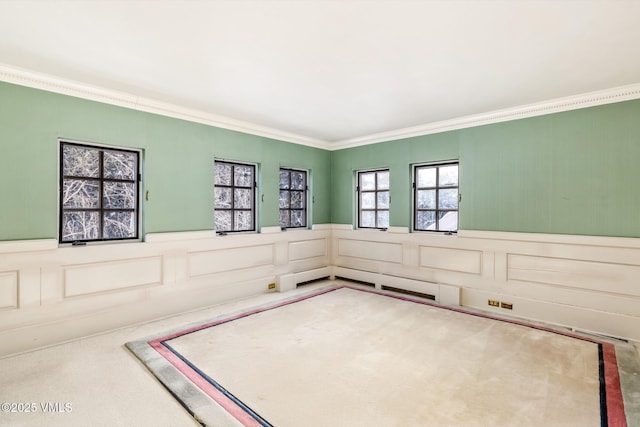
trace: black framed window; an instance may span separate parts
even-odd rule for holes
[[[256,166],[252,164],[239,163],[215,160],[215,232],[226,232],[255,231],[255,210]]]
[[[290,228],[302,228],[307,227],[307,194],[308,188],[306,171],[283,168],[281,168],[279,175],[279,218],[281,227]]]
[[[419,165],[414,167],[414,230],[423,231],[441,231],[454,232],[458,230],[459,190],[458,172],[459,166],[457,162],[450,162],[441,164]]]
[[[389,169],[366,171],[357,172],[358,218],[358,228],[372,228],[385,229],[389,227],[389,213],[390,203],[389,180]]]
[[[139,239],[139,213],[140,151],[120,149],[61,141],[60,146],[60,184],[59,243],[68,243],[116,240]]]

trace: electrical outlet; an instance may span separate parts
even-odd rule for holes
[[[488,305],[491,306],[496,307],[500,307],[500,302],[496,300],[490,300],[492,299],[488,300]]]
[[[276,288],[276,284],[274,283],[269,283],[268,286],[268,290],[272,290]]]
[[[501,308],[506,309],[512,310],[513,308],[513,304],[511,303],[502,302],[501,304]]]

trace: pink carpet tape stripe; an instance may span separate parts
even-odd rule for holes
[[[620,380],[614,344],[603,343],[603,353],[605,369],[606,401],[608,420],[608,427],[627,427],[626,417],[624,410],[624,403],[620,384]]]
[[[149,341],[148,344],[199,388],[241,423],[244,427],[259,427],[262,425],[257,421],[247,412],[210,383],[202,376],[188,365],[179,357],[163,345],[163,342],[182,336],[258,313],[270,310],[310,298],[339,289],[340,288],[330,288],[318,292],[265,307],[247,311],[239,314],[203,324],[175,333]]]
[[[213,386],[204,378],[190,367],[181,359],[161,344],[161,340],[155,340],[148,343],[170,363],[206,394],[210,397],[241,423],[247,427],[260,427],[261,425],[255,419],[216,388]]]
[[[346,286],[345,287],[371,293],[383,295],[398,299],[435,307],[466,314],[499,321],[506,322],[553,333],[602,345],[603,351],[603,358],[605,369],[605,379],[607,422],[607,427],[627,427],[626,417],[624,409],[624,402],[620,384],[620,380],[615,349],[614,345],[591,338],[582,336],[575,334],[525,322],[516,320],[502,318],[482,313],[477,313],[462,309],[444,306],[434,303],[398,295],[392,295],[375,290],[369,289],[359,289]]]
[[[474,312],[458,308],[443,306],[435,303],[399,295],[395,295],[372,289],[363,289],[343,285],[326,289],[271,305],[255,309],[183,330],[148,342],[148,344],[199,388],[216,402],[243,425],[247,427],[261,426],[256,420],[242,408],[221,392],[170,350],[164,346],[163,342],[188,334],[255,314],[274,309],[321,295],[326,293],[345,288],[379,295],[470,315],[513,324],[549,332],[593,343],[602,345],[604,362],[607,418],[607,427],[627,427],[626,418],[614,345],[591,338],[517,320],[502,318],[487,314]]]

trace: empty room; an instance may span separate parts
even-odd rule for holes
[[[640,2],[621,0],[547,1],[207,0],[1,0],[0,9],[0,426],[91,426],[462,427],[511,426],[640,427],[640,54]]]

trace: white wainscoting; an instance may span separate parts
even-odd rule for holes
[[[481,275],[482,261],[482,251],[474,250],[455,249],[440,247],[420,246],[420,266],[422,267],[445,270]]]
[[[374,232],[368,230],[354,230],[349,225],[337,225],[333,228],[331,261],[336,275],[351,279],[370,282],[379,287],[387,285],[434,295],[441,303],[452,304],[458,300],[460,305],[506,315],[544,322],[584,331],[640,341],[640,239],[584,236],[574,236],[474,231],[461,231],[456,235],[421,233]],[[511,304],[512,309],[490,307],[488,299]]]
[[[10,310],[18,307],[18,271],[6,271],[4,272],[0,272],[0,310],[9,308]]]
[[[319,226],[309,230],[217,236],[210,231],[148,234],[144,242],[94,245],[59,248],[55,240],[0,242],[0,357],[50,345],[117,328],[260,293],[271,292],[269,284],[279,283],[279,277],[287,277],[293,288],[297,277],[300,281],[317,278],[316,271],[328,276],[331,228]]]
[[[161,284],[162,264],[160,256],[153,257],[132,259],[115,261],[66,266],[63,267],[64,277],[64,298],[110,291],[119,291],[123,288]]]
[[[0,242],[0,357],[227,301],[270,291],[269,284],[276,284],[276,290],[285,291],[304,281],[335,275],[356,280],[430,294],[443,304],[467,306],[495,313],[535,320],[576,329],[640,341],[640,239],[469,231],[461,231],[456,235],[387,231],[353,230],[350,225],[319,225],[310,230],[217,236],[210,231],[169,233],[147,235],[144,242],[59,248],[55,240]],[[488,298],[513,305],[511,310],[488,306]]]
[[[358,258],[368,260],[399,264],[402,262],[402,249],[401,244],[395,243],[389,243],[372,240],[337,239],[338,255],[343,257]],[[370,233],[368,230],[366,233]]]
[[[231,248],[217,249],[188,253],[189,276],[201,276],[224,272],[230,272],[236,270],[240,270],[272,265],[274,263],[273,244]]]
[[[325,239],[317,239],[313,240],[308,240],[304,241],[290,242],[288,250],[290,255],[289,259],[293,261],[309,259],[328,256],[328,241]]]

